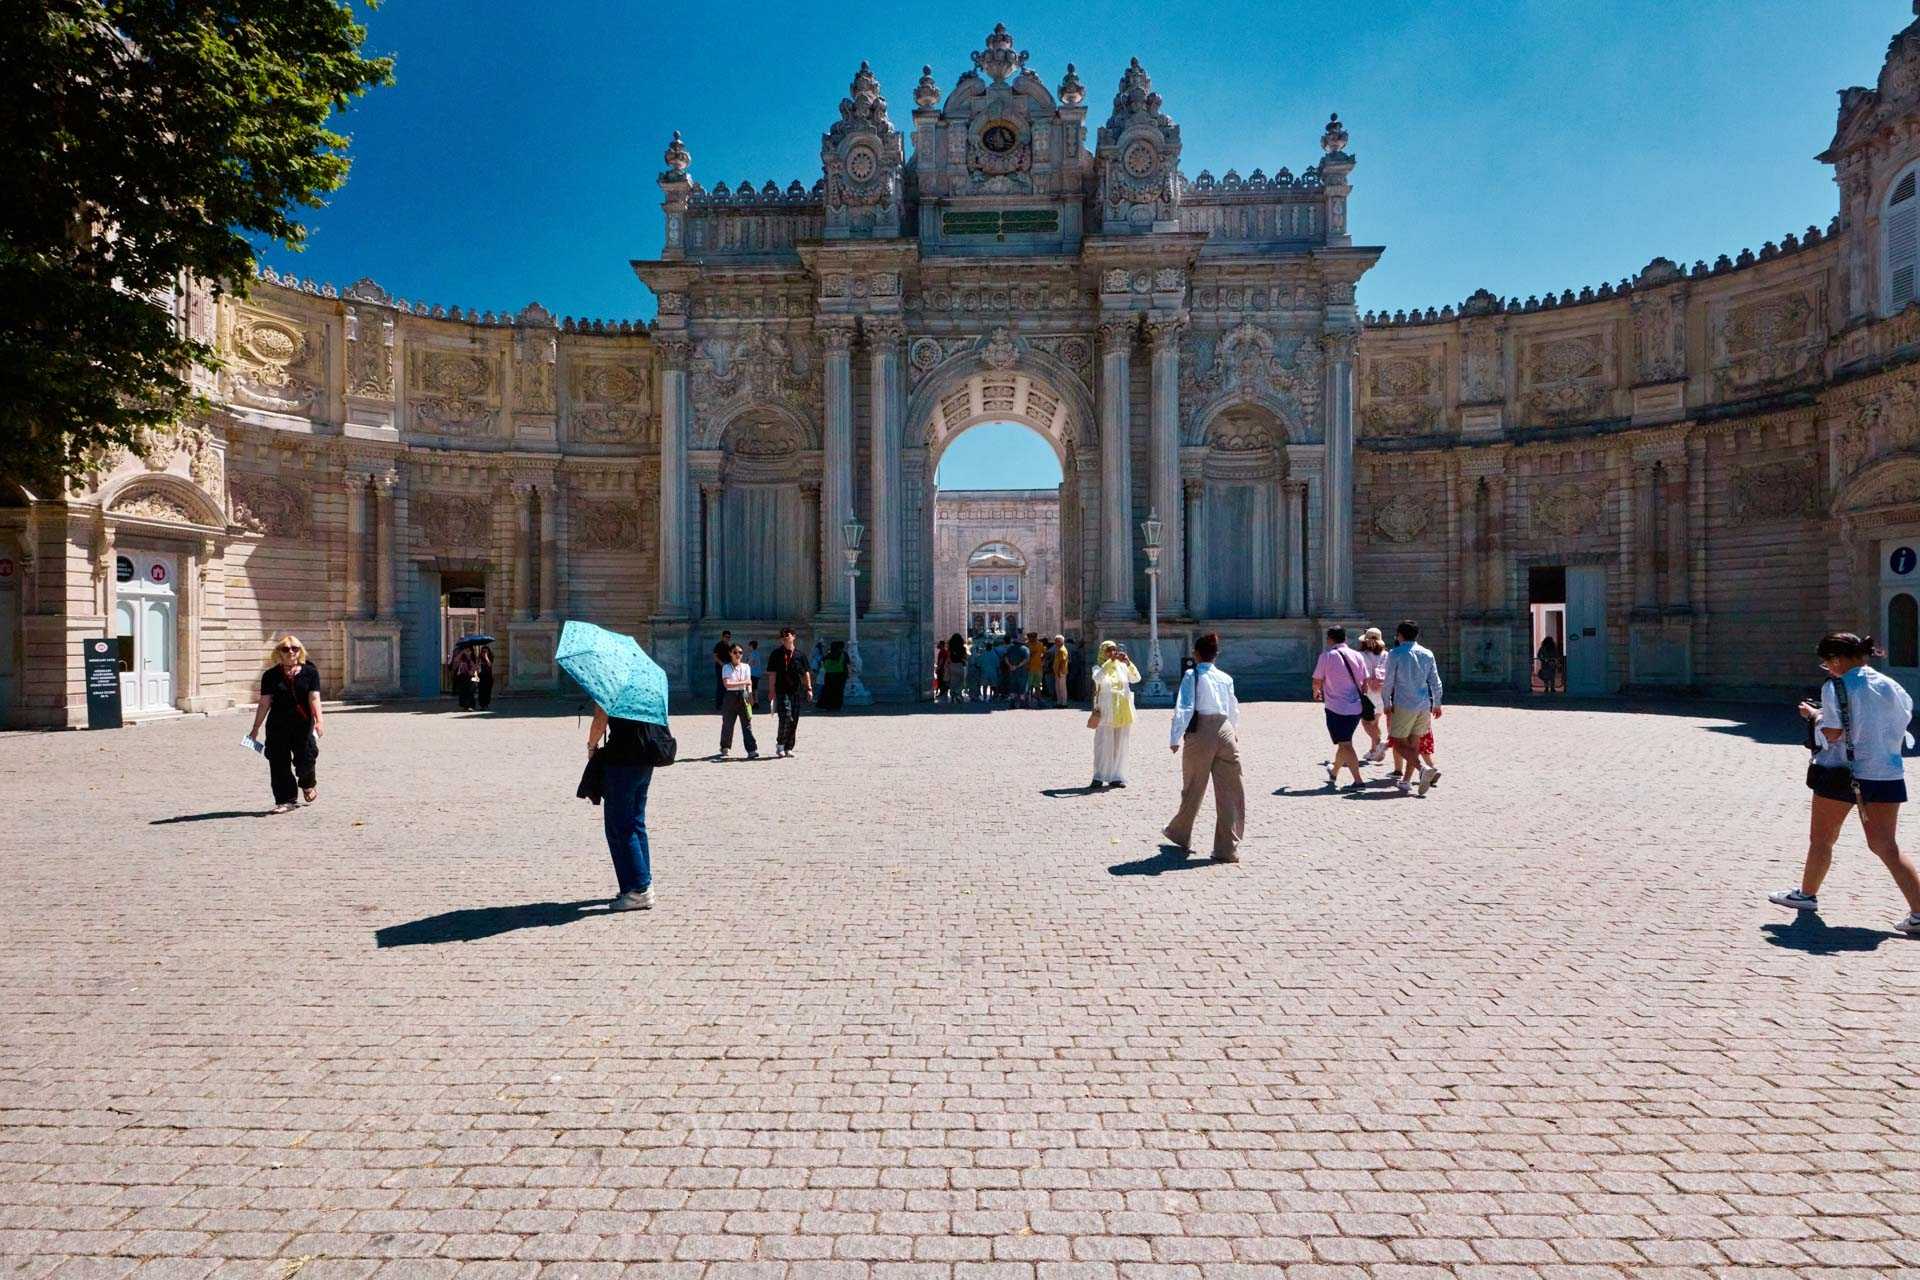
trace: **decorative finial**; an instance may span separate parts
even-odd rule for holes
[[[1162,98],[1152,90],[1150,78],[1136,57],[1130,60],[1128,68],[1124,71],[1114,100],[1112,121],[1122,121],[1141,114],[1158,115],[1162,105]]]
[[[921,76],[914,90],[914,101],[919,108],[931,108],[938,103],[940,96],[940,89],[932,77],[930,65],[923,65]]]
[[[691,154],[684,144],[680,132],[675,130],[669,145],[664,154],[664,161],[667,167],[667,175],[677,178],[684,178],[691,165]]]
[[[1057,96],[1063,105],[1076,106],[1085,101],[1085,88],[1077,74],[1075,65],[1070,62],[1067,66],[1065,75],[1060,83]]]
[[[1323,151],[1329,156],[1345,154],[1346,147],[1349,141],[1349,133],[1339,119],[1338,114],[1333,112],[1321,140]]]
[[[862,60],[850,86],[850,95],[857,100],[870,100],[879,95],[879,86],[868,61]]]
[[[1014,52],[1012,38],[1003,24],[998,23],[986,39],[986,48],[972,55],[973,65],[997,82],[1002,82],[1015,70],[1024,70],[1029,57],[1026,51]]]

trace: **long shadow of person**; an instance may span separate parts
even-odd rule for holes
[[[1133,861],[1116,864],[1108,868],[1110,876],[1157,876],[1165,872],[1199,869],[1213,865],[1207,857],[1191,857],[1188,852],[1170,844],[1162,844],[1153,856]]]
[[[1105,793],[1106,788],[1097,788],[1090,785],[1085,786],[1042,789],[1040,794],[1052,798],[1062,798],[1086,796]]]
[[[1883,941],[1898,936],[1889,931],[1853,926],[1828,926],[1815,912],[1800,912],[1794,921],[1769,923],[1761,926],[1762,933],[1770,944],[1815,955],[1874,951]]]
[[[608,916],[606,897],[565,903],[549,902],[500,907],[461,909],[375,930],[376,947],[383,948],[474,941],[521,929],[555,927],[581,920]]]
[[[270,816],[270,810],[238,810],[214,811],[192,814],[186,814],[151,820],[149,825],[167,825],[183,823],[241,818],[259,818]]]

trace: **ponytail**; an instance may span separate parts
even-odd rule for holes
[[[1816,648],[1816,655],[1823,660],[1838,658],[1859,661],[1883,655],[1883,651],[1876,647],[1875,640],[1871,635],[1863,636],[1849,632],[1831,632],[1822,638]]]

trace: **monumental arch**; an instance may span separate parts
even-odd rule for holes
[[[1894,674],[1920,686],[1920,22],[1894,36],[1872,85],[1843,89],[1828,151],[1838,197],[1833,221],[1689,265],[1657,254],[1625,278],[1522,299],[1484,289],[1454,305],[1357,314],[1354,288],[1382,250],[1354,242],[1356,148],[1338,117],[1301,134],[1303,156],[1255,157],[1219,176],[1183,166],[1181,131],[1140,62],[1083,74],[1062,59],[1042,70],[1000,27],[960,66],[928,67],[896,107],[864,64],[836,109],[823,103],[818,172],[780,182],[720,181],[725,146],[689,118],[663,154],[664,243],[633,268],[659,300],[655,321],[558,319],[536,303],[503,313],[399,299],[365,278],[343,288],[264,273],[244,297],[196,282],[163,301],[182,330],[219,348],[224,367],[192,371],[213,410],[53,492],[0,480],[0,718],[10,725],[84,723],[83,641],[113,639],[131,714],[164,715],[251,703],[269,635],[299,632],[334,690],[365,699],[437,693],[448,638],[474,626],[494,633],[503,693],[556,690],[553,644],[563,618],[583,618],[638,635],[690,692],[718,629],[762,637],[791,622],[808,644],[845,635],[848,601],[839,530],[856,515],[867,530],[855,592],[868,683],[884,699],[922,696],[934,623],[932,470],[955,432],[996,417],[1042,431],[1061,458],[1059,613],[1076,641],[1120,637],[1144,652],[1148,579],[1139,522],[1156,512],[1165,529],[1160,596],[1169,657],[1199,629],[1220,629],[1243,690],[1299,695],[1321,625],[1421,619],[1452,685],[1524,692],[1541,634],[1565,636],[1573,692],[1798,690],[1812,638],[1832,625],[1880,633]]]

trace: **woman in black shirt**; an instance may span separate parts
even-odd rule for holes
[[[274,814],[297,809],[296,795],[302,790],[308,804],[318,799],[315,766],[317,739],[323,732],[319,676],[298,637],[288,633],[277,641],[273,654],[276,664],[263,673],[255,721],[249,737],[259,742],[262,723],[266,726],[265,749],[275,803]]]
[[[604,831],[616,874],[619,893],[608,905],[614,911],[652,909],[650,850],[645,818],[646,801],[654,766],[644,744],[640,722],[610,717],[603,708],[596,707],[587,742],[589,759],[599,758],[604,767],[602,798]]]

